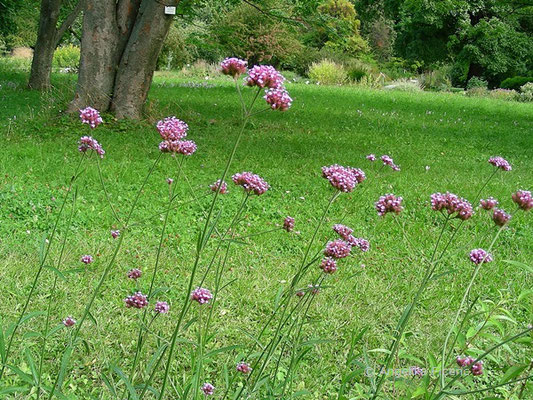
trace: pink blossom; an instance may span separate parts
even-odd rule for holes
[[[221,66],[221,71],[223,74],[231,76],[235,78],[246,72],[247,66],[247,61],[243,60],[233,57],[227,58],[222,61]]]
[[[488,161],[489,163],[497,168],[501,169],[505,171],[511,171],[512,167],[508,161],[503,158],[499,156],[495,157],[491,157]]]
[[[492,262],[493,260],[492,255],[487,252],[483,249],[479,248],[480,249],[475,249],[471,251],[469,256],[471,261],[475,264],[478,265],[478,264]]]
[[[183,121],[172,116],[159,121],[156,125],[156,127],[159,133],[164,140],[173,141],[181,140],[187,136],[187,132],[189,128],[187,124]]]
[[[483,374],[483,362],[482,360],[477,362],[471,366],[471,371],[474,376],[479,376]]]
[[[142,275],[142,271],[136,268],[132,268],[134,269],[129,270],[127,274],[127,277],[130,279],[135,280],[139,279]]]
[[[248,76],[245,81],[246,85],[251,86],[257,86],[261,88],[280,89],[282,86],[285,79],[275,68],[271,66],[261,65],[257,65],[248,70]]]
[[[518,206],[520,208],[525,211],[528,211],[533,208],[533,199],[530,191],[522,190],[518,190],[518,191],[512,194],[512,199]]]
[[[386,155],[382,155],[380,158],[384,165],[386,165],[390,167],[395,171],[400,171],[400,167],[394,163],[393,159],[390,156]]]
[[[366,156],[366,159],[373,162],[374,160],[375,162],[376,158],[375,154],[370,154]]]
[[[204,384],[201,389],[204,393],[206,396],[213,395],[214,393],[215,388],[212,384],[208,383],[204,383]]]
[[[84,136],[82,137],[81,137],[78,143],[79,143],[78,150],[83,153],[88,152],[86,151],[91,150],[95,151],[102,159],[104,156],[105,152],[102,147],[98,142],[97,140],[89,136]]]
[[[62,321],[64,326],[69,327],[71,327],[76,324],[76,320],[74,319],[70,316],[68,316]]]
[[[362,182],[366,178],[364,173],[362,170],[350,167],[346,167],[335,164],[334,165],[322,167],[322,176],[328,180],[332,186],[340,191],[345,192],[350,192],[354,189],[357,184]]]
[[[161,301],[160,301],[156,303],[154,311],[159,314],[164,314],[169,312],[170,307],[167,302]]]
[[[93,129],[103,122],[102,118],[97,110],[91,107],[87,107],[83,109],[78,110],[80,111],[80,118],[83,124],[87,124]]]
[[[491,210],[498,205],[498,201],[494,198],[493,197],[489,197],[489,198],[480,200],[480,207],[486,210]]]
[[[333,231],[339,235],[342,239],[347,240],[353,232],[353,229],[347,226],[341,224],[337,224],[333,226]]]
[[[127,308],[134,308],[141,309],[147,306],[148,305],[148,301],[147,296],[143,294],[139,291],[125,298],[124,301]]]
[[[470,356],[463,358],[462,358],[458,356],[456,359],[458,366],[463,367],[467,367],[471,365],[472,365],[475,360],[471,357]]]
[[[188,140],[165,140],[159,144],[159,150],[164,153],[171,152],[181,154],[188,156],[193,154],[197,150],[197,146],[194,141]]]
[[[292,217],[288,216],[284,219],[283,228],[283,229],[289,232],[293,231],[295,224],[295,219]]]
[[[322,259],[320,266],[321,269],[326,273],[332,274],[333,273],[337,270],[337,266],[336,261],[333,257],[327,257]]]
[[[501,226],[503,226],[508,223],[508,222],[511,218],[511,215],[505,212],[504,210],[500,209],[495,209],[493,213],[493,217],[492,218],[496,225]]]
[[[202,305],[208,303],[213,297],[213,296],[209,290],[205,288],[197,287],[191,294],[191,300],[195,301]]]
[[[324,251],[324,255],[337,259],[344,258],[349,255],[351,250],[351,246],[346,242],[340,239],[328,242]]]
[[[271,186],[262,178],[258,175],[254,174],[251,172],[241,172],[243,173],[238,173],[232,176],[232,179],[235,184],[243,187],[244,190],[248,193],[252,193],[258,195],[264,194]]]
[[[213,183],[209,186],[212,191],[215,192],[216,192],[218,189],[220,194],[225,194],[228,192],[227,187],[227,183],[224,181],[221,182],[219,178],[218,180]],[[219,187],[220,185],[220,189],[219,191]]]
[[[237,363],[236,370],[242,373],[243,374],[249,374],[252,370],[252,369],[249,364],[244,362]]]
[[[284,88],[278,89],[270,89],[266,91],[264,98],[273,110],[285,111],[289,109],[292,103],[292,99]]]
[[[368,251],[370,246],[369,241],[363,238],[357,238],[351,235],[350,235],[347,240],[348,243],[353,247],[358,247],[362,252],[366,252]]]
[[[172,185],[172,184],[174,181],[174,179],[173,179],[169,177],[169,178],[166,179],[166,181],[168,185]]]
[[[378,213],[378,215],[383,216],[390,212],[394,212],[395,214],[399,214],[403,209],[402,202],[403,198],[399,196],[398,197],[393,194],[387,194],[380,197],[378,201],[375,203],[375,207]]]
[[[120,235],[120,230],[111,230],[111,232],[110,232],[113,239],[115,239],[119,237]]]
[[[431,195],[431,203],[432,209],[436,211],[440,211],[447,210],[448,214],[452,214],[456,213],[456,218],[460,219],[465,220],[469,219],[473,214],[473,209],[471,204],[465,198],[460,198],[456,195],[452,193],[446,192],[446,194],[439,193],[435,193]]]
[[[90,255],[83,255],[81,258],[81,262],[85,264],[89,264],[93,262],[94,260],[92,256]]]

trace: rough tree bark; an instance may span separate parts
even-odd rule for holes
[[[69,107],[70,112],[90,105],[102,111],[113,110],[119,118],[140,118],[149,89],[159,53],[172,21],[172,16],[164,14],[165,5],[155,0],[94,0],[88,3],[84,16],[81,49],[80,72],[75,96]]]
[[[39,24],[37,40],[35,46],[28,86],[33,89],[42,90],[50,89],[50,77],[54,52],[65,32],[69,29],[80,13],[83,7],[84,0],[80,0],[58,28],[57,25],[59,19],[62,2],[62,0],[42,0],[41,4]]]

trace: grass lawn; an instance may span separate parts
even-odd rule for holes
[[[301,398],[332,399],[343,373],[358,366],[344,366],[352,333],[368,328],[357,351],[367,353],[372,365],[380,362],[402,311],[413,297],[425,270],[423,255],[429,256],[442,225],[442,217],[428,206],[431,193],[451,191],[474,202],[476,195],[493,170],[486,160],[499,154],[511,162],[513,171],[497,173],[481,194],[499,199],[501,207],[514,214],[508,229],[503,231],[493,251],[495,261],[482,267],[471,294],[503,319],[488,331],[499,338],[519,331],[532,321],[532,296],[521,295],[533,286],[532,274],[503,260],[512,260],[531,265],[533,250],[533,221],[530,213],[516,212],[510,194],[519,189],[533,189],[533,105],[442,93],[409,93],[299,84],[287,85],[294,102],[289,112],[260,112],[246,130],[229,173],[248,170],[263,176],[272,187],[265,195],[252,198],[235,234],[242,236],[278,227],[287,214],[296,218],[296,234],[281,230],[250,238],[232,248],[223,281],[229,285],[220,293],[213,320],[213,337],[208,349],[239,344],[243,347],[217,355],[205,365],[205,377],[217,387],[224,388],[223,365],[233,368],[237,356],[245,353],[271,311],[280,287],[286,287],[297,267],[305,247],[331,195],[333,189],[321,176],[321,166],[337,163],[364,169],[368,179],[352,194],[344,194],[332,205],[313,252],[334,236],[330,227],[342,219],[372,244],[369,252],[343,261],[311,307],[303,333],[305,340],[328,339],[313,346],[300,365],[293,392],[304,391]],[[197,142],[198,152],[184,162],[185,179],[178,181],[179,200],[187,203],[171,212],[155,286],[162,288],[159,297],[171,303],[171,313],[156,320],[156,332],[166,339],[170,336],[190,272],[197,236],[210,201],[208,185],[219,177],[239,127],[239,104],[234,88],[227,80],[189,81],[171,74],[159,74],[153,83],[146,122],[113,121],[111,114],[103,116],[106,123],[91,132],[107,152],[101,164],[111,199],[121,216],[127,212],[150,166],[158,156],[159,136],[153,124],[166,115],[174,115],[190,124],[189,138]],[[77,140],[89,130],[76,119],[59,114],[73,92],[74,77],[54,76],[56,89],[45,96],[24,89],[25,74],[0,70],[0,181],[0,286],[2,290],[0,313],[4,327],[17,319],[37,268],[44,233],[50,231],[78,159]],[[124,308],[123,300],[135,287],[124,275],[131,268],[142,268],[146,278],[138,284],[145,289],[153,267],[162,226],[161,217],[152,216],[164,209],[168,196],[167,177],[177,178],[177,162],[166,154],[149,180],[132,219],[138,223],[126,239],[92,312],[96,321],[87,322],[81,335],[88,345],[76,353],[63,391],[77,398],[112,398],[99,378],[114,363],[127,371],[132,361],[138,323],[133,310]],[[91,159],[77,183],[78,205],[70,230],[61,222],[57,239],[68,238],[62,264],[58,268],[68,274],[68,281],[59,280],[51,314],[54,325],[68,315],[79,317],[115,246],[108,232],[116,226],[100,184],[95,158]],[[487,247],[496,231],[488,212],[477,210],[473,218],[463,225],[410,322],[395,366],[430,366],[432,357],[438,358],[442,344],[473,270],[468,254],[472,248]],[[494,384],[510,365],[531,358],[531,342],[499,350],[493,360],[488,360],[481,383]],[[12,363],[29,372],[25,346],[36,357],[39,342],[31,333],[43,329],[44,319],[41,315],[25,323],[15,343]],[[191,345],[180,343],[172,369],[169,398],[178,398],[175,392],[190,372]],[[69,334],[62,329],[50,342],[45,363],[44,381],[50,385]],[[378,217],[373,204],[385,192],[403,196],[405,211],[396,217]],[[55,273],[45,270],[29,310],[45,311]],[[231,183],[229,193],[221,198],[223,227],[240,204],[241,191]],[[402,169],[397,173],[364,159],[368,153],[389,154]],[[362,398],[369,382],[360,371],[347,398]],[[483,335],[474,342],[482,350],[495,343]],[[95,262],[79,269],[82,254],[93,254]],[[143,356],[148,359],[158,344],[152,338]],[[53,245],[49,262],[57,262],[60,247]],[[20,385],[19,376],[9,372],[8,385]],[[484,315],[473,316],[467,328],[483,321]],[[386,398],[396,398],[391,385],[387,385]],[[184,336],[194,339],[193,327]],[[205,286],[214,285],[208,276]],[[283,379],[284,364],[278,378]],[[29,398],[14,394],[10,398]]]

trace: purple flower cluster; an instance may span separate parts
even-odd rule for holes
[[[93,129],[103,122],[102,118],[97,110],[91,107],[87,107],[83,109],[78,110],[80,111],[80,117],[81,121],[83,124],[87,124]]]
[[[508,223],[508,222],[511,218],[511,215],[507,213],[502,209],[495,209],[493,213],[492,219],[496,225],[501,227]]]
[[[328,180],[332,186],[342,192],[346,192],[347,193],[353,191],[356,185],[364,181],[366,177],[363,171],[359,169],[350,167],[346,167],[335,164],[334,165],[322,167],[322,176]]]
[[[273,110],[285,111],[289,109],[292,103],[292,99],[284,87],[277,89],[270,89],[266,91],[264,98]]]
[[[170,307],[168,303],[163,301],[158,301],[156,303],[154,311],[159,314],[165,314],[169,312]]]
[[[495,157],[491,157],[488,161],[489,163],[497,168],[501,169],[505,171],[511,171],[512,167],[508,161],[503,158],[499,156]]]
[[[374,160],[375,162],[376,158],[375,154],[370,154],[366,156],[366,159],[373,162]]]
[[[237,185],[242,186],[244,190],[248,193],[252,193],[257,195],[261,195],[265,193],[271,186],[262,178],[258,175],[254,174],[251,172],[243,172],[232,175],[233,182]]]
[[[399,214],[403,209],[402,202],[403,198],[399,196],[395,196],[394,194],[385,194],[379,198],[379,200],[375,203],[375,207],[377,211],[379,216],[383,216],[390,212],[394,212],[395,214]]]
[[[519,208],[520,208],[525,211],[528,211],[533,208],[533,200],[532,195],[530,191],[522,190],[518,190],[518,191],[512,194],[512,198],[513,202],[517,204]]]
[[[394,171],[400,171],[400,167],[394,163],[393,159],[388,155],[382,155],[380,158],[384,165],[391,167]]]
[[[209,290],[205,288],[197,287],[196,289],[192,291],[191,296],[191,300],[195,301],[202,305],[208,303],[213,297],[213,296]]]
[[[119,237],[120,235],[120,230],[111,230],[111,232],[110,232],[113,239],[115,239]]]
[[[139,291],[125,298],[124,301],[127,308],[134,308],[141,309],[147,306],[148,305],[148,301],[147,296],[143,294]]]
[[[134,269],[129,270],[127,274],[127,277],[130,279],[135,280],[139,279],[142,275],[142,271],[136,268],[132,268]]]
[[[256,86],[262,88],[279,89],[283,87],[283,83],[285,79],[274,67],[265,65],[257,65],[248,70],[248,76],[245,81],[246,85],[251,86]]]
[[[85,264],[89,264],[93,262],[94,260],[92,256],[90,255],[83,255],[80,261]]]
[[[446,194],[439,193],[435,193],[431,195],[431,203],[432,209],[436,211],[440,211],[447,210],[448,214],[452,214],[457,213],[456,217],[462,220],[466,220],[470,218],[473,214],[473,209],[471,203],[464,198],[460,198],[456,195],[452,193],[446,192]]]
[[[167,117],[157,122],[156,127],[163,140],[169,141],[173,141],[180,140],[186,137],[189,128],[187,124],[183,121],[179,119],[174,116],[170,117]]]
[[[224,59],[221,63],[221,72],[225,75],[231,76],[235,78],[246,72],[247,66],[247,61],[243,60],[233,57]]]
[[[475,363],[475,359],[469,356],[464,358],[458,357],[456,359],[458,366],[463,367],[470,367],[470,369],[473,375],[478,376],[483,374],[483,361],[481,360]]]
[[[70,316],[68,316],[62,321],[63,325],[67,327],[71,327],[75,325],[77,321]]]
[[[206,396],[213,395],[214,393],[215,388],[212,384],[208,383],[204,383],[204,384],[201,388],[201,389]]]
[[[293,217],[287,216],[284,220],[283,225],[283,229],[287,231],[288,232],[292,232],[294,228],[295,224],[295,220]]]
[[[194,141],[188,140],[177,140],[173,141],[164,141],[159,144],[159,150],[162,152],[167,153],[171,152],[180,154],[188,156],[192,155],[197,150],[197,146]]]
[[[252,369],[249,364],[244,362],[241,362],[236,365],[236,369],[237,371],[242,373],[243,374],[249,374],[252,370]]]
[[[475,264],[478,265],[478,264],[492,262],[493,260],[492,255],[484,250],[484,249],[479,248],[471,251],[469,256],[471,261]]]
[[[104,150],[97,140],[89,136],[85,136],[81,137],[78,143],[79,143],[78,150],[83,153],[87,152],[88,150],[92,150],[96,152],[101,158],[103,158],[105,154]]]
[[[331,257],[324,257],[321,262],[320,267],[324,272],[330,274],[334,273],[337,269],[337,264],[335,259]]]
[[[362,252],[366,252],[369,250],[370,246],[369,241],[363,238],[357,238],[351,235],[348,238],[348,243],[353,247],[358,247]]]
[[[331,241],[327,243],[324,252],[324,256],[331,257],[335,259],[339,259],[347,257],[350,253],[351,247],[348,243],[341,239],[336,239],[338,240]]]
[[[498,201],[494,198],[493,197],[489,197],[489,198],[480,200],[480,207],[485,210],[491,210],[498,205]]]
[[[353,229],[347,226],[340,224],[335,224],[332,229],[336,233],[344,240],[348,240],[352,233],[353,233]]]
[[[212,191],[215,192],[219,191],[220,194],[226,194],[227,192],[227,183],[224,181],[221,182],[220,179],[216,181],[209,186]],[[219,189],[220,186],[220,191]]]

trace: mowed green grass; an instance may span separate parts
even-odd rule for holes
[[[531,321],[531,297],[517,301],[518,296],[532,286],[531,274],[502,260],[516,260],[530,265],[533,252],[533,221],[530,213],[515,212],[510,193],[533,186],[533,105],[439,93],[406,93],[298,84],[288,84],[294,106],[286,113],[268,111],[257,115],[246,130],[229,173],[249,170],[262,176],[273,186],[264,196],[251,198],[244,219],[235,232],[240,236],[278,227],[287,214],[296,218],[296,235],[278,231],[258,236],[232,248],[224,281],[230,285],[222,292],[214,317],[212,348],[241,344],[243,349],[221,354],[206,365],[206,379],[223,388],[222,364],[232,368],[236,356],[252,347],[254,336],[270,314],[279,288],[285,287],[298,266],[307,243],[333,191],[321,175],[321,166],[336,163],[364,169],[368,178],[353,194],[344,194],[333,204],[313,252],[333,236],[330,227],[344,216],[357,235],[371,240],[370,252],[342,261],[338,272],[331,277],[310,310],[309,324],[304,327],[304,338],[331,340],[315,346],[301,365],[296,387],[310,391],[308,398],[328,398],[337,388],[352,332],[368,327],[362,343],[367,350],[387,348],[395,324],[420,282],[425,267],[421,254],[430,255],[443,219],[428,207],[430,193],[448,190],[472,201],[493,170],[486,160],[498,154],[512,162],[513,171],[497,173],[481,194],[498,198],[503,208],[514,213],[509,229],[504,230],[493,252],[496,261],[483,267],[471,294],[507,308],[516,322],[502,321],[507,332],[517,332]],[[199,151],[185,161],[186,180],[178,181],[179,200],[188,203],[171,212],[156,285],[166,290],[158,296],[173,306],[171,313],[157,320],[157,331],[168,339],[189,277],[197,235],[204,221],[203,211],[210,201],[207,186],[219,176],[239,128],[238,99],[230,81],[197,81],[197,88],[170,73],[157,76],[151,91],[147,119],[141,123],[114,121],[111,115],[104,115],[105,124],[91,132],[75,119],[58,113],[73,92],[74,77],[54,76],[56,90],[44,96],[24,90],[24,74],[6,72],[0,79],[0,126],[2,137],[0,152],[0,278],[2,293],[0,312],[5,326],[16,319],[37,268],[44,233],[51,229],[72,173],[79,159],[77,141],[81,135],[92,134],[107,150],[102,169],[113,203],[124,216],[158,152],[159,137],[153,123],[170,114],[190,124],[189,138],[197,142]],[[79,350],[64,390],[80,398],[100,395],[104,390],[99,376],[113,362],[128,371],[133,355],[137,323],[134,311],[125,308],[122,299],[134,289],[124,275],[131,267],[141,268],[145,275],[139,287],[147,289],[162,226],[160,217],[149,217],[163,209],[168,195],[167,177],[176,177],[177,162],[165,155],[148,182],[132,221],[145,221],[132,229],[92,310],[99,324],[87,323],[82,334],[90,348]],[[89,161],[77,185],[78,205],[71,229],[60,223],[57,239],[68,236],[62,271],[80,268],[80,255],[93,254],[97,262],[59,282],[52,309],[53,323],[59,323],[66,315],[79,316],[115,245],[108,232],[115,224],[99,182],[95,159]],[[410,322],[403,350],[424,364],[431,354],[437,356],[473,269],[467,255],[472,248],[487,247],[496,232],[488,214],[480,210],[460,230],[450,252]],[[27,346],[36,354],[38,341],[28,333],[42,329],[43,317],[26,322],[16,342],[13,362],[27,370],[22,350]],[[396,218],[379,218],[372,205],[384,192],[403,196],[405,211]],[[45,364],[46,380],[51,380],[68,336],[63,330],[50,343]],[[177,387],[190,372],[190,346],[180,344],[171,377]],[[29,310],[45,310],[54,274],[46,269]],[[222,223],[224,227],[242,199],[240,189],[230,184],[230,193],[221,199]],[[493,363],[487,375],[495,380],[509,364],[524,357],[524,347],[516,347],[513,357],[500,352],[501,364]],[[394,173],[364,159],[368,153],[389,154],[402,169]],[[57,262],[59,246],[52,247],[50,262]],[[148,358],[156,345],[152,339],[143,357]],[[368,354],[377,363],[383,356],[379,350]],[[413,360],[400,359],[398,366],[412,366]],[[308,279],[313,280],[321,272],[317,267]],[[211,274],[204,285],[214,285]],[[208,257],[199,266],[205,270]],[[184,335],[194,336],[194,328]],[[483,339],[475,344],[483,349]],[[18,380],[10,374],[12,385]]]

